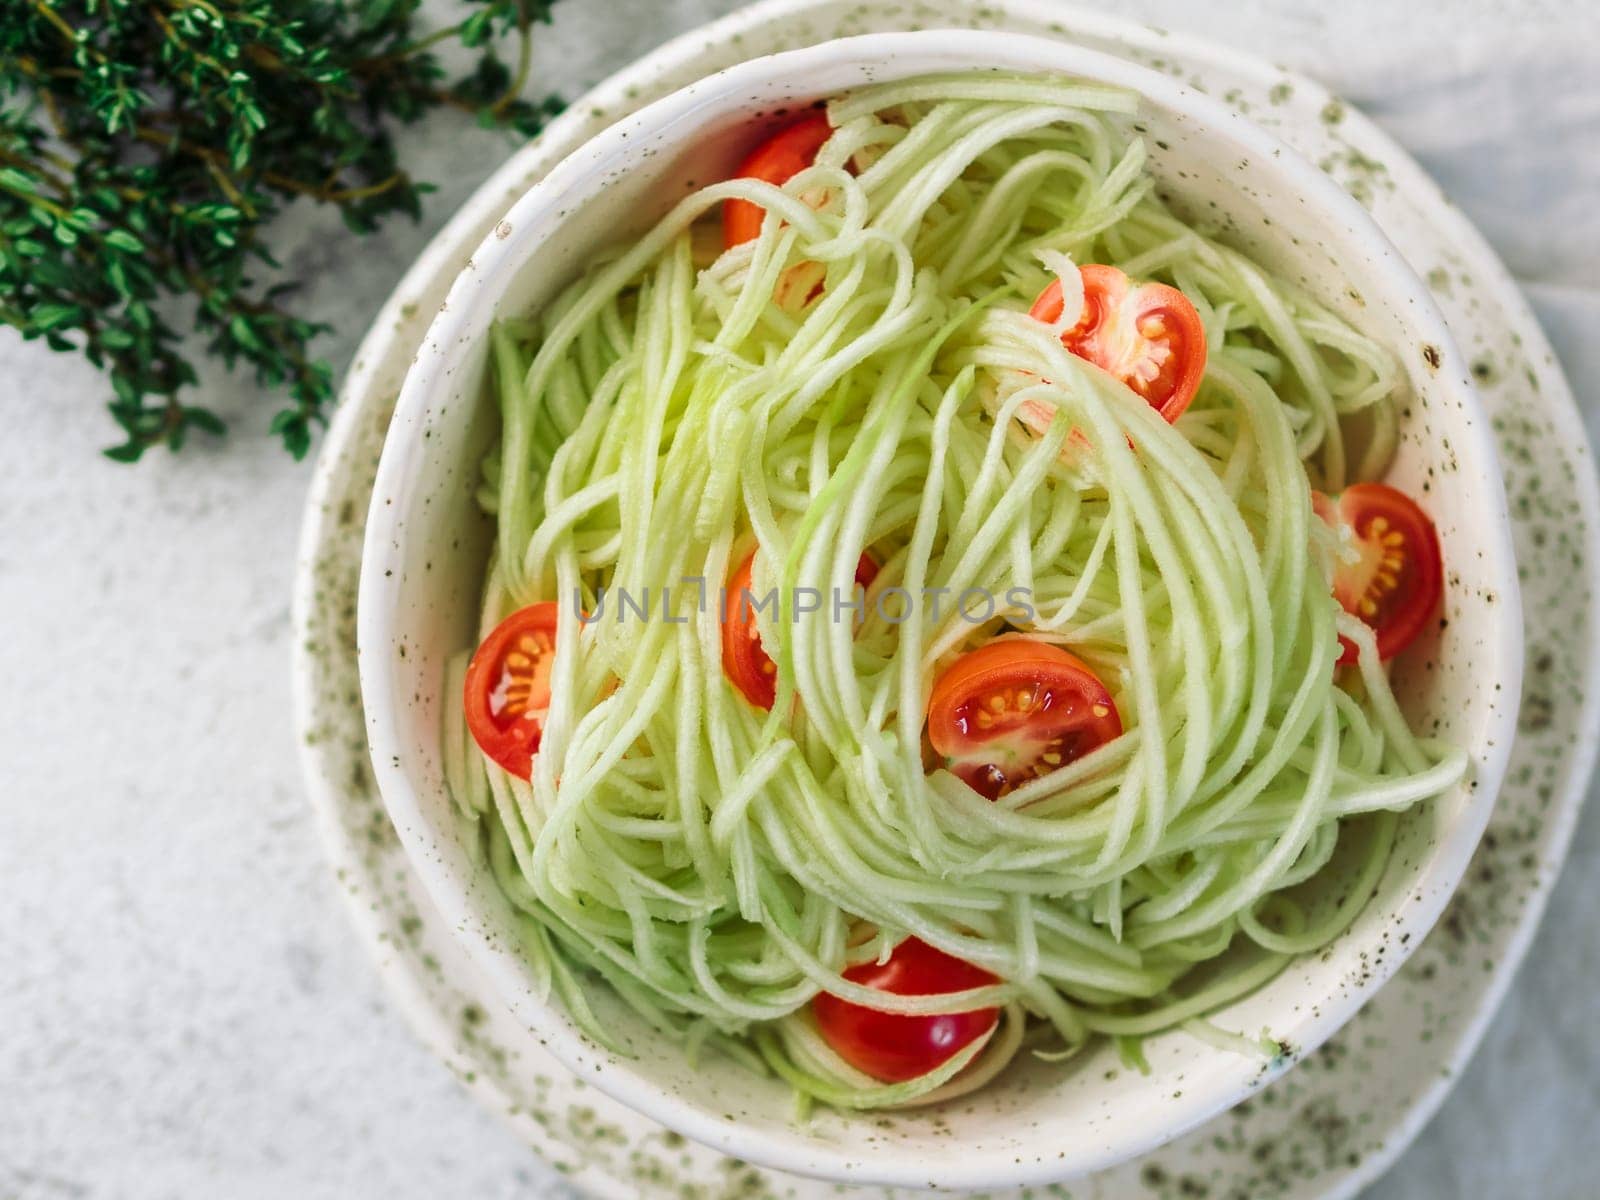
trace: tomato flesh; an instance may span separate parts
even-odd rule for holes
[[[762,645],[755,617],[755,602],[765,598],[755,596],[752,584],[752,572],[755,552],[751,551],[729,578],[726,590],[722,630],[722,655],[725,672],[738,690],[755,706],[769,711],[775,702],[777,667]],[[870,586],[880,567],[870,554],[863,553],[858,561],[854,577],[857,585],[864,590]]]
[[[951,772],[992,801],[1033,779],[1066,765],[1122,734],[1121,720],[1108,690],[1088,665],[1055,645],[1025,638],[997,640],[961,656],[936,680],[928,706],[928,732],[931,745]]]
[[[1353,484],[1334,498],[1313,491],[1313,511],[1339,535],[1342,552],[1333,577],[1333,594],[1345,610],[1373,628],[1379,657],[1386,661],[1402,651],[1415,640],[1443,598],[1443,566],[1437,531],[1425,513],[1405,494],[1382,483]],[[1357,661],[1355,645],[1341,636],[1341,666]]]
[[[1207,353],[1204,327],[1193,304],[1181,291],[1157,282],[1132,283],[1122,271],[1108,265],[1088,264],[1079,268],[1084,290],[1083,311],[1076,325],[1062,333],[1062,343],[1069,351],[1108,372],[1148,401],[1170,423],[1175,422],[1193,400],[1203,378]],[[1061,317],[1064,303],[1060,280],[1053,281],[1034,302],[1029,315],[1052,325]]]
[[[834,132],[824,111],[814,110],[778,131],[752,151],[735,173],[735,177],[757,179],[780,187],[802,170],[814,164],[818,151]],[[725,248],[731,248],[758,237],[765,214],[763,207],[742,199],[729,199],[723,205],[723,232]]]
[[[780,275],[774,290],[774,301],[779,308],[792,315],[801,312],[825,292],[826,265],[814,260],[802,260],[785,269]]]
[[[542,602],[520,609],[503,620],[477,648],[466,671],[463,701],[469,729],[483,753],[508,772],[524,779],[530,778],[533,759],[538,750],[551,699],[550,678],[554,655],[558,608],[555,602]]]
[[[990,1006],[967,1012],[918,1016],[882,1012],[823,992],[813,999],[813,1012],[824,1039],[843,1059],[862,1072],[886,1083],[905,1082],[934,1070],[995,1027],[1000,1009]],[[896,995],[929,995],[963,991],[999,983],[998,978],[982,968],[947,954],[913,937],[899,943],[885,963],[866,963],[847,969],[842,976],[850,982]]]

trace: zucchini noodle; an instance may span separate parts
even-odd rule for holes
[[[496,327],[491,356],[504,433],[485,463],[480,499],[498,527],[483,598],[483,634],[520,605],[559,600],[549,715],[528,782],[476,753],[453,702],[445,744],[449,785],[525,926],[526,954],[572,1016],[612,1047],[583,996],[600,981],[690,1053],[709,1043],[789,1083],[806,1100],[859,1109],[932,1102],[986,1083],[1019,1052],[1062,1058],[1102,1035],[1139,1063],[1139,1039],[1177,1027],[1229,1050],[1265,1044],[1205,1019],[1347,929],[1370,897],[1394,844],[1398,814],[1462,778],[1465,754],[1407,729],[1369,634],[1329,594],[1335,542],[1311,511],[1308,491],[1380,475],[1395,445],[1398,368],[1387,350],[1157,200],[1127,93],[1063,79],[957,74],[872,86],[831,101],[832,136],[815,163],[782,187],[739,178],[693,192],[638,241],[610,252],[539,314]],[[933,678],[962,648],[1018,632],[1068,647],[1106,682],[1126,732],[1100,748],[991,802],[924,758],[923,725]],[[1210,352],[1199,396],[1176,424],[1060,342],[1083,296],[1073,263],[1102,263],[1182,289],[1202,318]],[[994,1030],[924,1077],[883,1085],[839,1059],[819,1033],[808,1003],[821,990],[893,1013],[1001,1010]],[[756,545],[754,591],[780,598],[754,617],[778,672],[771,712],[750,705],[723,673],[720,587]],[[896,996],[843,978],[910,936],[992,972],[1000,984],[942,996]],[[797,611],[799,589],[846,597],[866,549],[882,563],[860,615]],[[731,197],[768,210],[759,238],[722,252],[709,218]],[[938,588],[1008,598],[984,621],[918,600]],[[1056,327],[1028,316],[1030,299],[1059,277],[1066,309]],[[1360,647],[1360,669],[1335,672],[1341,632]],[[794,304],[794,280],[822,282],[814,299]],[[651,606],[649,620],[619,608],[624,593]]]

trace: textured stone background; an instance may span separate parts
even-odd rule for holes
[[[23,343],[0,332],[0,680],[0,759],[7,771],[0,823],[0,1197],[492,1197],[565,1195],[535,1159],[465,1097],[389,1009],[328,876],[300,784],[288,713],[288,596],[296,530],[310,464],[293,465],[260,430],[266,414],[243,381],[207,380],[214,403],[239,417],[229,446],[119,469],[97,456],[113,432],[98,405],[107,389],[87,366]],[[1540,309],[1595,431],[1600,430],[1600,213],[1600,4],[1474,0],[1238,0],[1128,0],[1111,6],[1170,28],[1200,31],[1312,73],[1375,116],[1420,158],[1497,245]],[[1600,811],[1591,808],[1531,959],[1475,1062],[1441,1115],[1373,1196],[1387,1200],[1594,1197],[1593,1142],[1600,1125],[1600,941]],[[416,133],[420,173],[441,183],[424,222],[357,244],[315,214],[293,214],[283,232],[312,310],[341,324],[326,351],[342,365],[376,307],[432,232],[508,150],[504,142],[444,122]],[[677,32],[738,6],[730,0],[567,0],[541,42],[545,80],[571,95]]]

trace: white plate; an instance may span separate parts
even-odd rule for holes
[[[1239,108],[1321,164],[1359,198],[1430,283],[1485,392],[1507,474],[1530,626],[1523,725],[1491,830],[1446,918],[1404,969],[1342,1033],[1287,1078],[1205,1128],[1136,1163],[1072,1187],[1072,1196],[1347,1196],[1390,1163],[1440,1103],[1514,973],[1559,864],[1592,763],[1597,717],[1595,538],[1600,501],[1577,412],[1544,340],[1495,257],[1411,160],[1374,127],[1307,80],[1192,40],[1028,0],[972,8],[952,0],[908,6],[776,0],[680,38],[600,86],[486,183],[415,263],[361,347],[324,452],[306,518],[296,602],[297,698],[310,785],[335,863],[391,988],[419,1031],[487,1105],[508,1115],[528,1141],[593,1194],[837,1195],[832,1187],[756,1171],[660,1130],[571,1077],[504,1011],[427,905],[371,786],[355,679],[353,618],[363,519],[389,408],[417,343],[464,258],[529,183],[602,125],[700,75],[760,53],[871,30],[972,23],[1059,35],[1167,70]]]

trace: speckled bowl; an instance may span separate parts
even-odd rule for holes
[[[1096,52],[1030,36],[964,31],[866,35],[749,62],[705,79],[634,114],[586,144],[522,197],[465,266],[409,371],[383,452],[367,528],[358,619],[360,669],[376,778],[396,828],[432,899],[509,1006],[571,1070],[658,1122],[749,1162],[845,1182],[964,1189],[1059,1181],[1147,1152],[1241,1099],[1333,1033],[1391,974],[1434,921],[1459,880],[1488,817],[1511,744],[1521,672],[1521,619],[1508,520],[1492,444],[1466,368],[1425,289],[1359,206],[1317,170],[1261,129],[1173,79]],[[1138,120],[1152,147],[1152,169],[1175,203],[1224,219],[1231,241],[1314,293],[1400,354],[1413,391],[1391,480],[1424,500],[1440,531],[1448,570],[1447,619],[1395,665],[1400,695],[1413,724],[1469,748],[1470,781],[1404,820],[1397,851],[1367,910],[1343,938],[1218,1017],[1229,1028],[1269,1030],[1292,1050],[1272,1065],[1209,1048],[1182,1034],[1149,1041],[1150,1075],[1122,1071],[1106,1047],[1064,1065],[1021,1059],[983,1092],[934,1109],[864,1116],[826,1111],[797,1127],[786,1089],[715,1056],[693,1067],[603,993],[595,1005],[634,1053],[622,1059],[592,1045],[540,991],[519,950],[512,912],[477,858],[446,791],[439,758],[444,662],[472,640],[490,528],[471,503],[479,458],[495,437],[494,413],[484,394],[487,328],[496,315],[536,311],[603,245],[644,227],[693,181],[723,176],[772,112],[862,83],[975,65],[1076,75],[1134,89],[1146,99]]]

